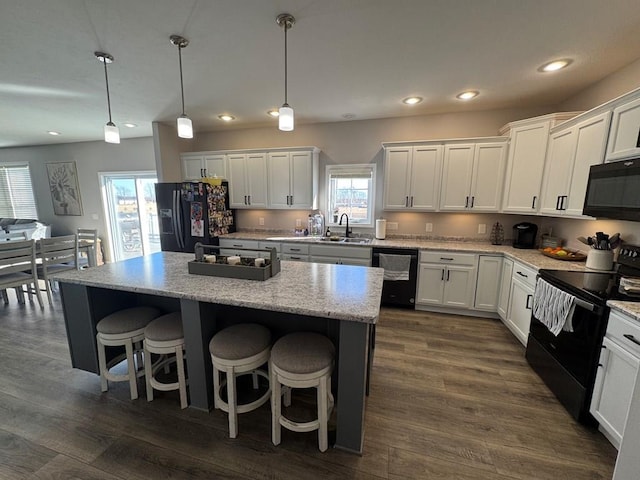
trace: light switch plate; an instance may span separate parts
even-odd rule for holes
[[[301,224],[301,219],[296,219],[296,227],[301,227],[302,223]]]
[[[433,224],[431,223],[426,223],[425,230],[427,233],[433,232]]]
[[[265,222],[264,218],[263,217],[259,217],[259,224],[260,226],[264,226]]]
[[[486,234],[486,224],[478,224],[478,234]]]

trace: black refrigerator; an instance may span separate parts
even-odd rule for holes
[[[235,220],[234,211],[229,208],[229,195],[228,182],[223,182],[219,185],[214,185],[204,182],[184,182],[180,183],[156,183],[156,193],[161,247],[162,251],[194,252],[194,245],[198,242],[211,245],[218,245],[218,237],[228,233],[235,232]]]

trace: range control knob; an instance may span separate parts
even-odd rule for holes
[[[631,251],[631,256],[634,258],[638,256],[638,252],[637,251],[633,251],[632,253]]]

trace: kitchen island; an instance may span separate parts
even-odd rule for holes
[[[102,317],[121,309],[141,305],[154,305],[166,311],[180,311],[183,319],[191,407],[209,411],[213,405],[212,367],[208,349],[209,341],[216,332],[231,324],[249,322],[261,323],[270,329],[274,340],[287,333],[295,331],[314,331],[328,336],[336,346],[336,364],[332,385],[336,399],[336,447],[358,453],[362,452],[365,394],[373,344],[373,328],[378,318],[383,279],[383,269],[352,266],[282,261],[280,274],[263,281],[255,281],[188,274],[187,262],[193,259],[193,254],[162,252],[79,271],[68,271],[55,276],[59,281],[69,345],[73,367],[99,373],[95,340],[95,326]]]

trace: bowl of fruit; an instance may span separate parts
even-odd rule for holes
[[[547,247],[541,250],[542,254],[551,258],[566,261],[583,261],[588,257],[584,254],[578,251],[569,250],[569,249],[561,247]]]

